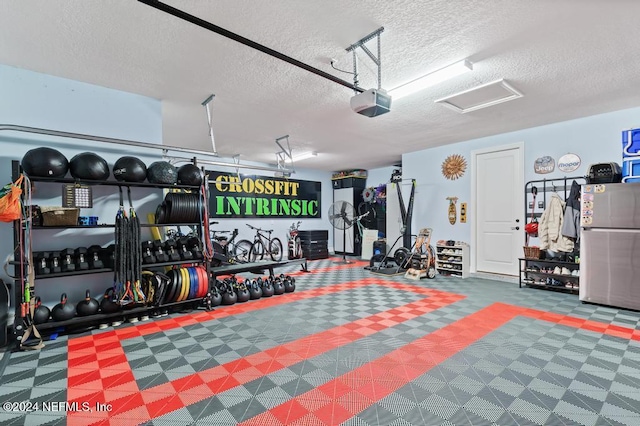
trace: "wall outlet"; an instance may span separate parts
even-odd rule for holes
[[[543,209],[544,209],[544,201],[538,201],[538,208]]]
[[[535,202],[529,202],[528,205],[529,209],[533,209],[534,203]]]

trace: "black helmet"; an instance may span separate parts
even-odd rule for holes
[[[74,156],[70,162],[70,168],[71,174],[75,179],[96,180],[107,180],[109,176],[109,167],[107,162],[100,156],[92,152],[84,152]]]
[[[166,161],[158,161],[151,164],[147,169],[147,178],[150,183],[163,184],[173,184],[177,183],[178,176],[178,172],[176,167]]]
[[[145,164],[138,158],[130,156],[123,156],[115,162],[113,170],[114,177],[119,181],[132,182],[144,182],[147,175],[147,169]]]
[[[40,147],[28,151],[24,156],[21,163],[23,171],[29,176],[40,177],[63,178],[66,174],[69,168],[69,163],[66,157],[61,153],[54,149],[46,147]]]

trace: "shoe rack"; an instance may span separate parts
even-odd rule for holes
[[[519,258],[520,269],[519,280],[519,287],[527,287],[578,294],[580,277],[579,254],[571,254],[559,253],[560,257],[540,259],[528,258]],[[538,188],[539,195],[536,201],[535,211],[533,215],[539,219],[547,204],[547,193],[555,192],[565,201],[569,195],[573,180],[580,184],[586,183],[584,176],[556,178],[530,181],[525,186],[525,217],[531,217],[533,197],[532,190],[534,186]],[[542,258],[547,253],[543,251]]]
[[[437,271],[441,275],[455,276],[463,278],[468,278],[469,274],[469,247],[466,243],[459,241],[438,241],[436,245],[437,260],[436,267]]]
[[[523,286],[570,293],[574,294],[578,294],[579,290],[579,263],[566,261],[520,258],[520,272],[519,287]]]

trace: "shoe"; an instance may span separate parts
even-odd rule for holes
[[[560,267],[558,266],[557,266],[554,268],[552,273],[556,275],[561,275],[561,271],[562,272]]]
[[[579,277],[579,271],[580,270],[576,269],[572,271],[571,270],[571,275],[575,277]]]
[[[564,267],[563,267],[561,271],[561,274],[564,275],[569,275],[569,276],[571,275],[571,271],[568,268]]]

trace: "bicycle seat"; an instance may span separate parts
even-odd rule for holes
[[[218,221],[211,220],[210,218],[209,223],[211,225],[216,224],[220,224],[219,223]]]
[[[271,233],[274,231],[272,230],[261,230],[264,232]]]

